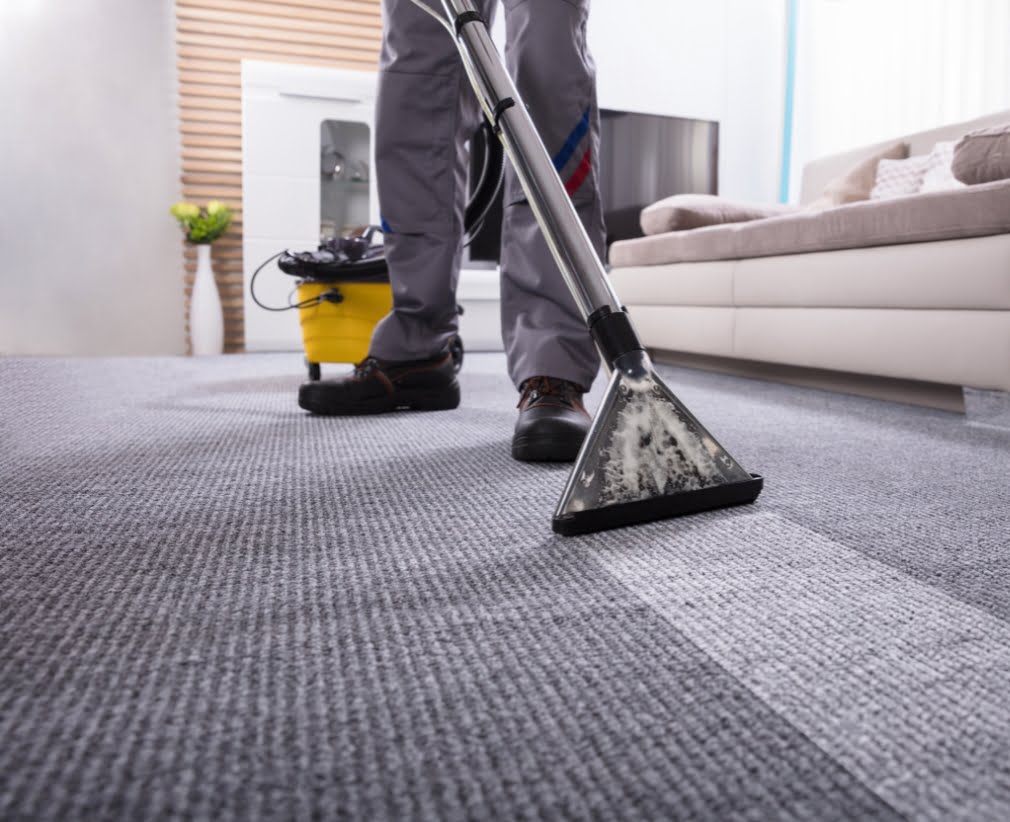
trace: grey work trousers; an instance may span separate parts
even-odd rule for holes
[[[464,144],[479,124],[480,110],[451,36],[434,20],[407,0],[383,0],[384,23],[376,122],[376,174],[393,295],[393,311],[375,327],[370,354],[388,360],[420,359],[438,354],[457,331],[456,290],[459,276],[468,154]],[[506,65],[599,253],[603,253],[605,235],[599,191],[599,120],[595,90],[595,68],[585,42],[589,0],[503,0],[506,14]],[[540,231],[510,164],[506,168],[501,257],[501,300],[502,332],[510,376],[516,387],[531,376],[544,375],[568,380],[589,388],[599,368],[599,356]],[[477,0],[476,4],[490,25],[497,0]]]

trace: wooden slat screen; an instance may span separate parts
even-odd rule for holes
[[[231,230],[213,246],[213,262],[224,310],[226,352],[243,350],[243,295],[240,60],[247,59],[370,70],[377,64],[381,32],[380,0],[175,0],[175,20],[181,141],[182,188],[184,199],[201,203],[215,198],[227,203],[236,213]],[[187,307],[196,265],[195,250],[187,246],[185,286]]]

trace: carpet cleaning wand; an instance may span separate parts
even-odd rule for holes
[[[545,147],[491,39],[484,21],[469,0],[441,0],[447,17],[438,14],[419,0],[412,1],[437,18],[452,33],[485,115],[498,134],[560,270],[612,376],[553,517],[553,530],[564,535],[579,534],[754,501],[762,489],[762,477],[748,473],[723,449],[658,376],[612,286]]]

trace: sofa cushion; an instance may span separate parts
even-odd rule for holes
[[[914,195],[886,200],[861,202],[822,211],[807,211],[751,222],[708,227],[684,232],[675,232],[614,243],[610,250],[610,262],[615,267],[653,265],[676,262],[729,259],[795,254],[838,249],[880,246],[991,235],[1010,232],[1010,180],[954,190]]]
[[[1006,179],[1010,179],[1010,124],[1002,126],[974,131],[962,138],[955,148],[952,168],[955,178],[968,185],[978,185]]]
[[[960,188],[965,185],[955,178],[952,168],[953,159],[957,141],[941,141],[936,144],[929,156],[929,163],[918,191],[924,193]]]
[[[750,221],[797,211],[796,206],[741,203],[713,195],[699,194],[680,194],[663,199],[642,210],[640,220],[642,231],[648,236],[679,230],[688,230],[706,226]]]
[[[887,199],[899,196],[904,196],[918,192],[931,161],[931,155],[921,155],[901,160],[882,159],[878,165],[875,183],[870,195],[870,200]]]
[[[909,144],[905,142],[897,142],[878,151],[858,163],[845,174],[830,181],[821,196],[808,206],[812,210],[822,210],[869,199],[876,180],[878,164],[884,159],[900,160],[909,157]]]

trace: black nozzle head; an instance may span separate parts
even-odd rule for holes
[[[612,366],[618,358],[633,351],[645,349],[634,330],[626,310],[613,311],[610,307],[606,306],[591,314],[587,321],[590,332],[607,362]]]

